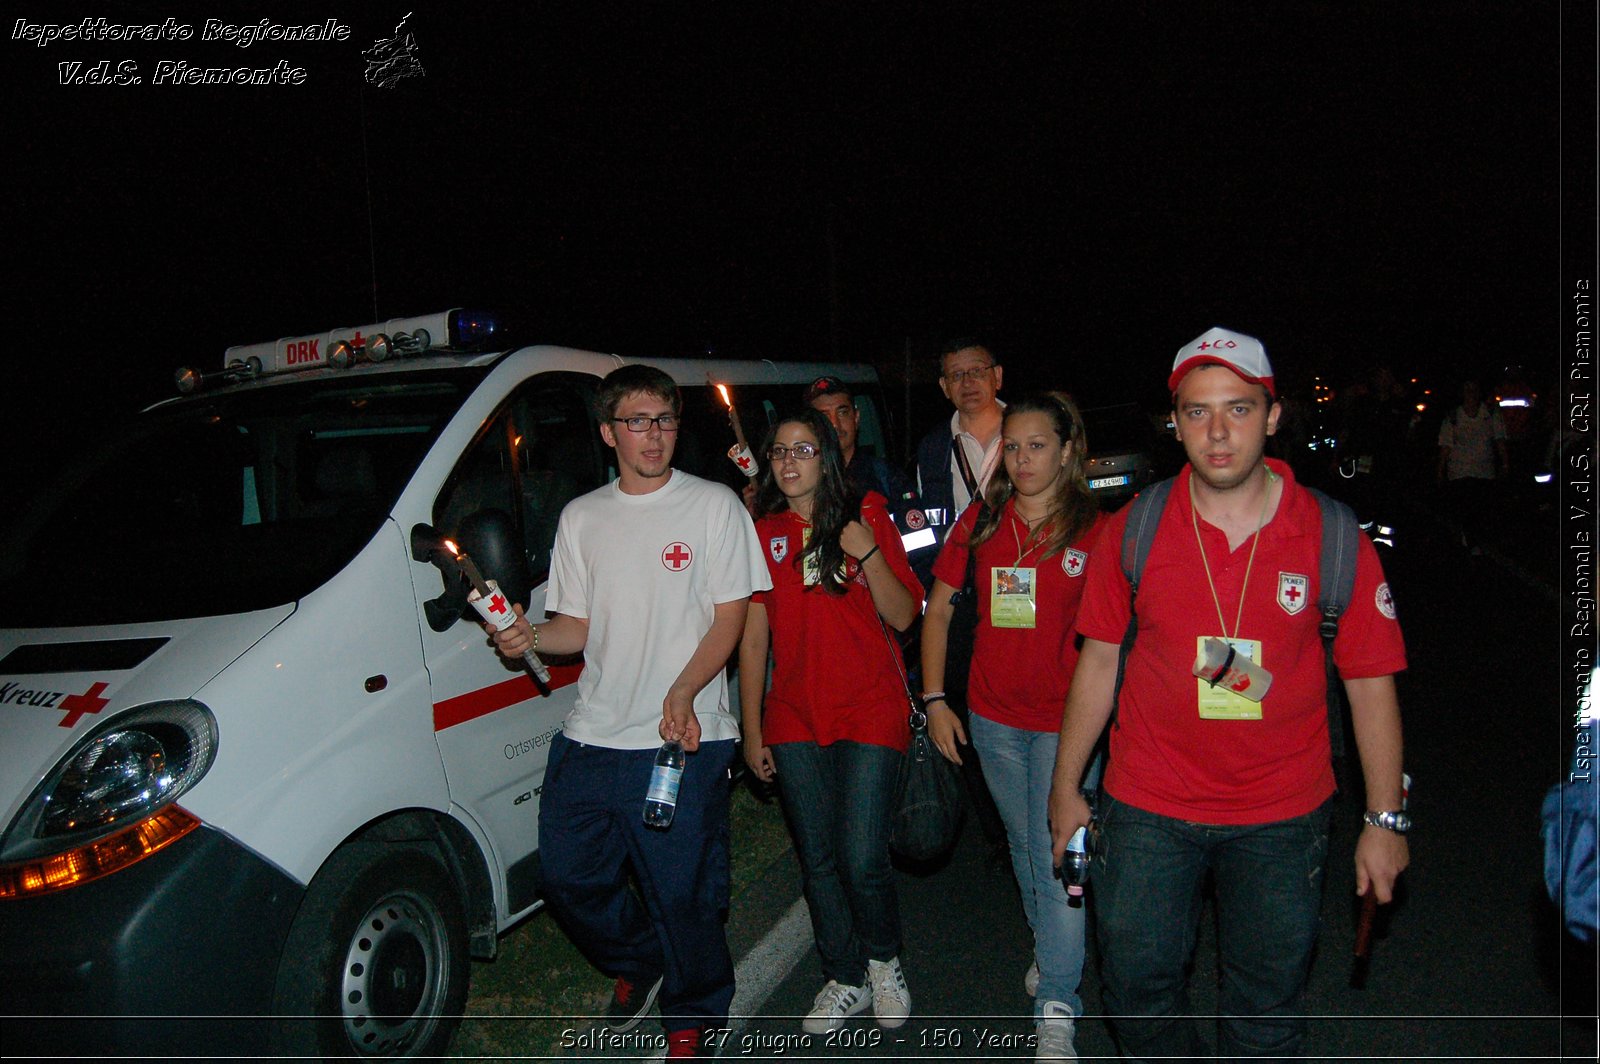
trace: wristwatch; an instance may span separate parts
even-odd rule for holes
[[[1380,827],[1404,836],[1411,828],[1411,819],[1407,813],[1402,811],[1367,811],[1363,818],[1365,824]]]

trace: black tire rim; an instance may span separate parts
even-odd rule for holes
[[[344,1030],[352,1049],[363,1056],[393,1056],[427,1041],[440,1021],[440,1012],[448,990],[449,939],[445,918],[431,898],[412,889],[398,889],[387,894],[370,908],[354,929],[344,955],[340,987],[340,1007]]]

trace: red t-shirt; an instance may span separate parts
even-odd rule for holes
[[[853,560],[847,558],[848,591],[838,596],[819,586],[804,586],[800,558],[808,523],[788,510],[757,520],[756,527],[774,587],[752,597],[766,609],[774,663],[771,689],[766,696],[762,738],[767,745],[804,740],[827,746],[840,739],[904,750],[909,740],[908,705],[899,644],[880,622],[864,575]],[[863,500],[862,520],[872,530],[881,554],[901,581],[920,603],[922,588],[908,562],[901,539],[881,495],[870,491]]]
[[[1112,735],[1105,787],[1116,799],[1159,814],[1201,823],[1254,824],[1288,819],[1312,811],[1333,793],[1326,705],[1326,685],[1318,609],[1321,518],[1319,506],[1283,463],[1268,459],[1268,466],[1286,481],[1278,510],[1260,532],[1261,541],[1251,564],[1252,537],[1230,552],[1224,532],[1200,520],[1199,530],[1229,634],[1261,641],[1262,664],[1273,677],[1258,720],[1201,719],[1193,667],[1197,637],[1222,635],[1195,532],[1186,466],[1172,490],[1150,550],[1137,601],[1138,634],[1129,658]],[[1334,644],[1334,662],[1341,677],[1362,678],[1389,675],[1406,668],[1405,651],[1390,592],[1374,548],[1364,535],[1359,538],[1356,583]],[[1077,629],[1087,638],[1120,645],[1128,620],[1129,586],[1121,567],[1120,547],[1129,512],[1125,507],[1106,529],[1104,547],[1091,562]],[[1239,631],[1231,631],[1242,593],[1246,595]]]
[[[1024,730],[1054,732],[1060,728],[1066,697],[1078,656],[1074,627],[1090,558],[1108,518],[1099,514],[1094,524],[1061,554],[1042,558],[1042,546],[1022,553],[1028,538],[1027,524],[1015,514],[1015,500],[1009,501],[997,532],[978,547],[975,571],[979,624],[975,636],[968,690],[969,709],[997,723]],[[1031,568],[1035,569],[1035,628],[994,627],[991,623],[992,569],[997,568]],[[968,506],[947,539],[933,569],[935,578],[958,589],[965,580],[969,541],[975,526],[978,507]]]

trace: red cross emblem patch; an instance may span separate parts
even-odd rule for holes
[[[1384,582],[1377,588],[1375,596],[1376,605],[1380,613],[1385,617],[1391,620],[1396,619],[1396,609],[1392,593],[1388,584]]]
[[[1084,571],[1088,558],[1085,552],[1075,549],[1069,549],[1063,554],[1062,565],[1063,569],[1069,577],[1078,577]]]
[[[782,563],[787,556],[788,546],[788,535],[772,537],[769,541],[769,552],[775,563]]]
[[[925,514],[919,509],[912,509],[906,511],[904,518],[905,523],[908,528],[913,531],[919,530],[926,526],[928,522]]]
[[[674,541],[663,550],[661,556],[662,564],[671,571],[680,572],[688,568],[692,561],[693,554],[691,548],[686,544],[680,541]]]
[[[1280,572],[1277,599],[1278,604],[1290,615],[1298,614],[1308,603],[1309,579],[1306,575]]]

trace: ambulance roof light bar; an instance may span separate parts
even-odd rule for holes
[[[488,349],[504,330],[500,320],[493,315],[456,308],[449,311],[356,327],[334,329],[327,333],[283,338],[278,341],[228,347],[223,368],[207,374],[191,368],[179,369],[174,378],[179,391],[186,395],[203,386],[252,379],[264,375],[296,372],[329,366],[343,370],[359,361],[382,362],[396,354],[404,356],[421,354],[431,350],[471,351]]]

